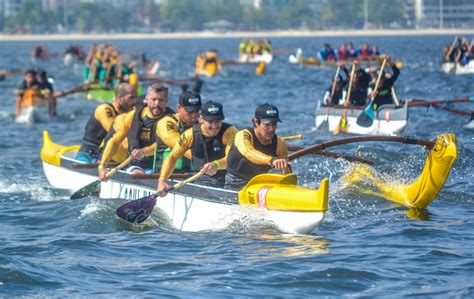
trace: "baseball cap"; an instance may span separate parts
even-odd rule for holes
[[[190,91],[184,91],[179,97],[179,104],[188,112],[195,112],[200,110],[201,108],[201,97],[198,93]]]
[[[264,123],[278,122],[282,122],[279,117],[279,113],[278,108],[274,106],[267,103],[260,105],[256,107],[255,114],[255,118],[256,118],[260,120]]]
[[[223,108],[221,104],[217,102],[211,101],[207,101],[209,102],[204,103],[201,108],[201,116],[207,121],[218,120],[222,120],[225,118],[223,112]]]

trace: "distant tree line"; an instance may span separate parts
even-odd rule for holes
[[[14,32],[50,33],[59,32],[144,32],[167,31],[187,31],[202,30],[206,23],[224,20],[233,24],[231,30],[248,30],[311,29],[342,28],[362,28],[364,24],[364,9],[362,0],[326,0],[316,8],[304,0],[287,1],[289,4],[278,7],[263,4],[259,9],[249,5],[242,6],[239,0],[170,0],[164,1],[163,5],[157,5],[154,0],[129,1],[121,7],[114,6],[106,1],[88,2],[79,2],[74,5],[65,6],[61,5],[54,11],[44,11],[40,1],[32,1],[22,0],[20,9],[15,16],[5,17],[3,21],[3,32]],[[388,27],[395,23],[402,27],[406,24],[405,15],[404,0],[367,0],[369,20],[372,27]],[[66,1],[60,1],[63,5]]]

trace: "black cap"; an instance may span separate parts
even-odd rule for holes
[[[259,119],[260,120],[264,123],[278,122],[282,122],[281,121],[279,117],[279,113],[278,108],[274,106],[267,103],[257,106],[255,113],[255,118]]]
[[[221,104],[217,102],[212,101],[208,101],[202,105],[201,111],[201,115],[206,121],[219,120],[224,120],[225,116],[224,118],[223,108]]]
[[[195,112],[200,110],[201,108],[201,96],[197,93],[189,91],[184,91],[179,97],[179,104],[188,112]]]

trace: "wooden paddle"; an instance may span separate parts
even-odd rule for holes
[[[116,215],[120,218],[128,222],[133,223],[141,223],[147,219],[151,214],[155,205],[159,194],[155,193],[136,200],[131,201],[127,202],[121,206],[116,210]],[[204,169],[200,169],[202,170],[191,177],[180,182],[176,184],[167,190],[167,193],[171,191],[176,190],[189,183],[194,181],[199,178],[205,173]]]
[[[370,100],[367,106],[366,107],[359,116],[358,116],[356,121],[357,125],[364,127],[370,127],[373,123],[373,121],[375,117],[375,110],[373,106],[373,103],[379,88],[380,81],[383,74],[385,65],[388,59],[384,58],[377,80]]]
[[[304,136],[302,134],[299,134],[295,135],[286,136],[280,137],[285,141],[298,139],[302,139]]]
[[[70,199],[74,200],[76,199],[80,199],[87,196],[92,195],[98,195],[100,191],[100,180],[97,180],[81,188],[75,192],[71,195]],[[106,173],[106,178],[109,178],[119,170],[125,167],[126,166],[132,161],[133,157],[131,156],[130,155],[127,159],[117,166]]]
[[[391,90],[392,96],[394,102],[397,107],[400,106],[400,101],[399,101],[397,93],[394,87],[392,86]]]
[[[341,118],[333,132],[333,134],[338,135],[341,131],[341,129],[346,132],[347,124],[347,109],[346,111],[347,106],[349,106],[350,97],[352,89],[353,81],[355,73],[356,66],[356,62],[354,60],[353,62],[350,77],[349,85],[346,97],[343,104],[344,108],[343,114]]]
[[[335,91],[337,83],[337,82],[341,67],[340,68],[339,64],[336,70],[336,73],[334,77],[334,80],[332,86],[330,95],[331,101],[332,102],[333,102],[333,98]],[[326,103],[329,104],[331,103]]]

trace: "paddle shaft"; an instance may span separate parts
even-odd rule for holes
[[[335,91],[337,83],[337,81],[340,71],[341,67],[339,66],[338,65],[336,72],[335,77],[334,75],[334,80],[331,91],[331,99],[333,98]]]
[[[106,178],[109,178],[119,170],[123,168],[129,164],[133,159],[132,155],[131,157],[130,155],[127,159],[117,166],[105,174]]]
[[[426,140],[417,139],[406,136],[407,137],[387,136],[358,136],[354,137],[350,137],[333,140],[321,143],[306,147],[291,154],[287,157],[290,161],[314,152],[321,151],[327,148],[351,143],[366,142],[380,141],[387,142],[397,142],[401,143],[422,145],[430,149],[435,145],[435,142]]]
[[[301,134],[296,134],[298,135],[284,136],[282,138],[283,140],[288,141],[288,140],[301,139],[303,138],[303,135]]]
[[[348,89],[347,93],[346,98],[343,105],[346,106],[348,105],[350,98],[353,82],[353,78],[355,73],[355,69],[356,67],[355,63],[353,63],[351,72],[350,76],[350,80]]]
[[[381,78],[383,74],[384,68],[387,60],[388,59],[384,58],[381,68],[379,72],[378,78],[377,78],[375,86],[373,92],[374,92],[372,97],[371,98],[370,102],[371,104],[374,100],[376,96],[376,94],[378,90]]]
[[[204,169],[200,169],[202,170],[189,178],[182,181],[167,189],[167,193],[168,192],[175,190],[176,190],[189,183],[194,181],[204,175],[205,173]]]

